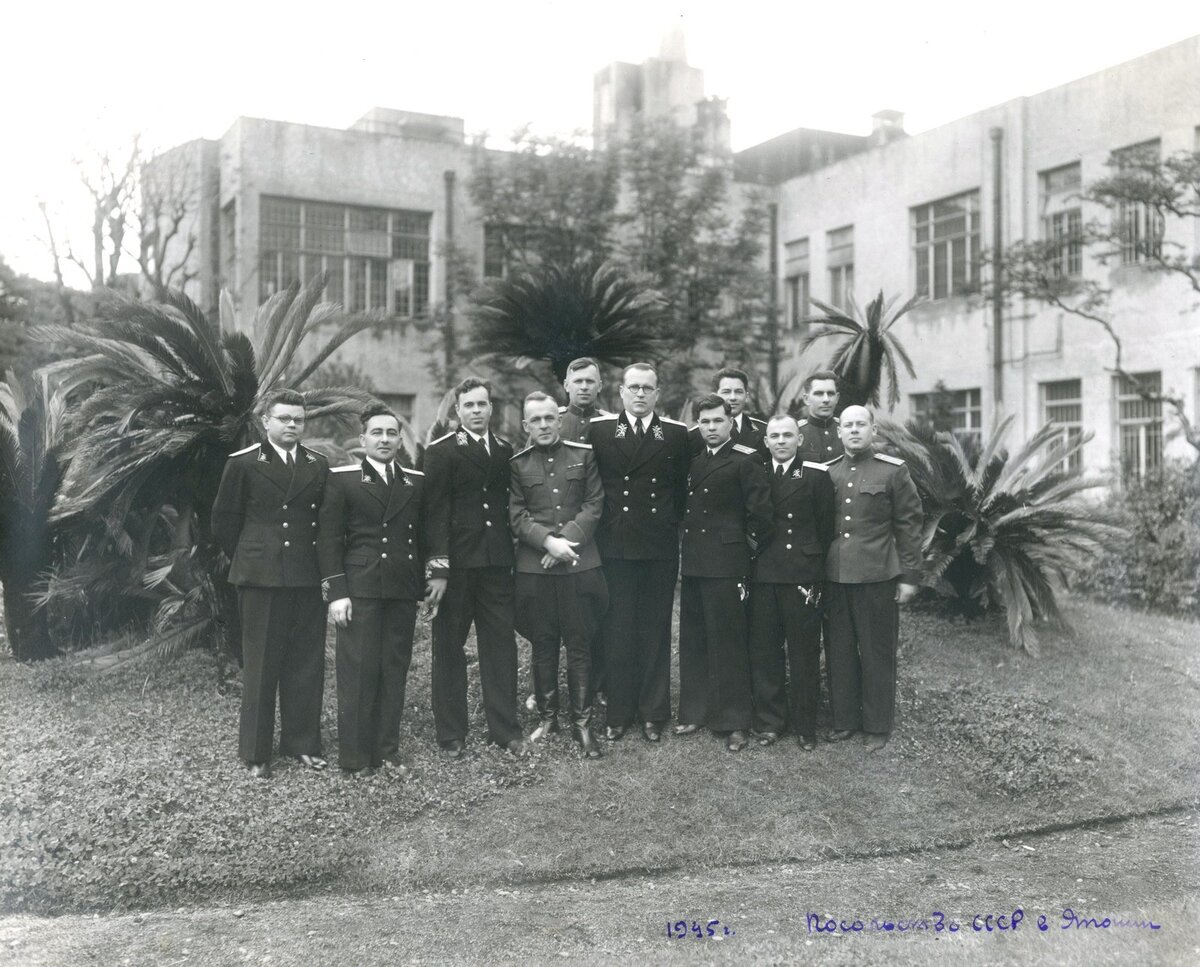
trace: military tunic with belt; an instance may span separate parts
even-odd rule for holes
[[[902,459],[869,451],[855,455],[848,452],[828,465],[835,490],[835,534],[825,562],[830,596],[830,673],[834,726],[835,730],[860,730],[880,734],[890,733],[894,723],[899,608],[895,601],[896,583],[920,584],[923,512],[920,496]]]
[[[766,464],[770,475],[774,522],[771,540],[755,561],[751,594],[751,662],[754,703],[754,730],[781,734],[789,721],[799,737],[814,738],[820,691],[820,623],[819,600],[825,575],[825,557],[833,537],[834,489],[825,465],[801,460],[798,454],[787,465]]]
[[[412,650],[418,602],[424,597],[426,584],[423,558],[424,474],[390,463],[391,483],[366,459],[330,470],[319,515],[318,552],[322,575],[322,592],[327,603],[349,597],[352,617],[346,628],[338,628],[336,654],[340,766],[354,770],[378,766],[399,751],[399,733]]]
[[[624,410],[620,414],[592,419],[589,435],[604,489],[604,509],[597,537],[609,593],[609,607],[604,626],[608,694],[607,725],[624,728],[636,722],[665,723],[670,717],[670,633],[679,558],[679,528],[685,504],[688,450],[686,425],[652,413],[648,429],[640,433]]]
[[[510,518],[513,535],[518,541],[516,556],[516,602],[517,628],[531,641],[535,694],[542,717],[551,717],[558,712],[558,677],[560,641],[567,654],[568,684],[573,719],[582,719],[591,705],[591,642],[607,609],[608,593],[594,536],[600,520],[604,498],[599,472],[590,445],[561,439],[548,446],[531,446],[512,457]],[[547,570],[542,564],[547,536],[557,536],[577,544],[578,563],[557,562]]]
[[[321,750],[320,717],[324,676],[324,624],[317,556],[317,515],[329,466],[323,457],[297,443],[291,468],[270,443],[255,444],[229,456],[212,510],[212,531],[231,562],[228,580],[238,587],[242,629],[243,683],[239,733],[239,755],[248,763],[269,763],[273,744],[276,692],[279,696],[280,754],[318,756]]]
[[[489,740],[503,746],[522,737],[517,708],[517,651],[514,633],[514,550],[509,521],[510,459],[514,450],[508,442],[487,431],[488,447],[462,428],[430,443],[425,454],[429,560],[448,564],[448,585],[432,627],[432,698],[437,738],[441,743],[465,739],[468,729],[466,640],[473,622],[476,628],[480,676]]]
[[[769,537],[772,525],[770,484],[756,449],[728,441],[711,456],[706,448],[691,460],[682,546],[682,578],[679,657],[680,678],[679,723],[706,726],[715,731],[745,730],[751,726],[752,696],[746,613],[742,600],[751,569],[752,552]]]
[[[838,432],[839,421],[835,416],[822,419],[814,416],[810,416],[797,422],[801,438],[798,447],[798,458],[804,461],[827,463],[839,456],[845,451]]]

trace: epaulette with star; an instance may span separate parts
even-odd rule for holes
[[[901,459],[884,453],[874,453],[875,458],[890,464],[898,466],[903,466],[905,462]]]
[[[592,417],[590,422],[594,423],[618,419],[618,414],[614,413],[607,413],[605,414]]]
[[[514,461],[534,449],[534,445],[530,443],[530,445],[521,450],[517,452],[510,458],[510,462]]]
[[[261,448],[261,443],[256,443],[228,455],[230,457],[234,457],[249,453],[257,449]]]
[[[753,455],[758,452],[754,448],[738,443],[733,443],[733,449],[744,454]]]
[[[802,461],[802,466],[828,472],[828,466],[823,463],[806,461]]]
[[[589,444],[565,439],[561,441],[564,445],[587,450],[593,450],[592,446]]]
[[[663,416],[660,416],[659,418],[661,422],[683,427],[686,429],[688,425],[680,421]]]

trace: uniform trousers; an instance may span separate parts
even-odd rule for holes
[[[831,633],[830,648],[830,673],[834,730],[862,730],[873,733],[886,734],[891,732],[894,724],[899,610],[895,600],[897,578],[888,581],[858,584],[829,583],[828,590],[830,596],[829,617]]]
[[[751,590],[751,664],[754,708],[753,727],[756,731],[782,733],[790,720],[793,731],[799,736],[814,737],[820,694],[820,658],[821,624],[818,609],[806,601],[806,596],[795,584],[755,583]]]
[[[595,686],[591,658],[591,645],[608,607],[608,592],[603,571],[598,567],[578,572],[572,571],[554,574],[516,573],[516,610],[518,626],[530,641],[536,681],[554,690],[553,711],[558,711],[557,691],[560,644],[566,652],[569,682],[582,682],[585,694],[580,697],[590,706]]]
[[[680,690],[678,719],[681,724],[706,726],[717,733],[749,729],[752,717],[752,692],[745,605],[741,598],[738,578],[709,578],[684,576],[681,597],[679,663]]]
[[[670,719],[670,631],[679,558],[638,560],[605,558],[604,567],[610,602],[604,626],[606,656],[607,706],[606,722],[608,726],[627,727],[636,722],[664,723]]]
[[[239,587],[239,609],[242,627],[243,683],[239,735],[239,756],[248,763],[269,762],[272,754],[276,700],[279,696],[280,754],[292,756],[321,754],[320,719],[324,679],[325,609],[318,586],[293,588]]]
[[[338,710],[339,766],[355,770],[382,765],[385,758],[396,755],[399,749],[399,729],[404,706],[407,676],[411,661],[417,606],[417,601],[351,597],[351,623],[337,632],[336,667]]]
[[[512,567],[490,566],[477,568],[450,568],[447,588],[432,626],[432,700],[437,739],[441,742],[465,739],[468,729],[466,640],[473,622],[476,629],[480,679],[489,740],[502,745],[522,737],[517,708],[517,650],[514,633],[514,584]]]

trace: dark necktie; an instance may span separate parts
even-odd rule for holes
[[[295,469],[295,465],[294,456],[292,452],[288,451],[286,458],[286,463],[287,467],[290,472],[294,473]]]
[[[636,421],[635,428],[635,438],[639,444],[644,440],[644,426],[642,421],[640,418]]]
[[[386,470],[386,482],[389,489],[394,483],[395,477],[394,464],[388,463]]]
[[[784,476],[784,465],[780,464],[776,464],[775,469],[775,476],[781,480]]]

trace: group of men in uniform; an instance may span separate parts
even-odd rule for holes
[[[519,756],[527,750],[518,712],[516,630],[531,642],[533,743],[560,730],[559,654],[566,651],[568,720],[573,738],[588,759],[602,756],[600,737],[614,743],[636,726],[648,742],[659,742],[671,718],[671,626],[676,583],[682,573],[677,736],[710,730],[736,752],[753,740],[770,746],[790,728],[803,750],[816,748],[821,642],[825,640],[835,742],[863,733],[869,749],[883,748],[893,727],[898,604],[914,595],[920,560],[921,501],[902,461],[873,451],[874,419],[865,407],[848,407],[837,421],[837,377],[820,371],[806,381],[807,420],[778,415],[763,423],[745,412],[750,379],[737,369],[722,369],[695,408],[696,428],[658,414],[659,377],[652,364],[634,363],[622,373],[619,413],[599,410],[600,368],[586,357],[568,367],[566,408],[541,391],[525,398],[522,417],[529,444],[519,451],[491,431],[491,386],[469,377],[455,389],[459,428],[427,446],[423,473],[397,465],[400,419],[380,403],[361,414],[363,460],[333,469],[298,442],[304,421],[303,397],[286,390],[271,397],[262,418],[268,441],[230,456],[214,509],[214,528],[232,562],[229,579],[240,588],[245,673],[239,753],[254,775],[269,777],[276,691],[280,706],[281,753],[322,769],[319,721],[323,670],[322,596],[337,630],[338,760],[343,770],[363,776],[382,768],[408,772],[398,739],[417,611],[422,603],[432,616],[432,697],[437,739],[445,757],[462,757],[468,730],[465,640],[474,623],[488,740]],[[602,734],[594,721],[600,703],[607,705]]]

